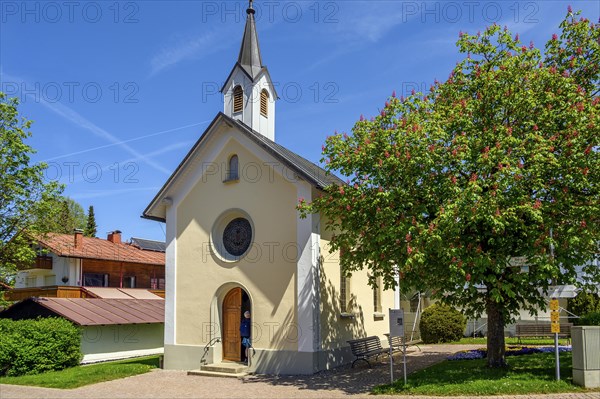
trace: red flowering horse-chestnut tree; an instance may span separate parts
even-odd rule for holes
[[[340,251],[342,267],[348,272],[368,267],[372,281],[381,276],[387,289],[395,286],[395,277],[399,274],[404,288],[432,291],[434,298],[458,307],[473,316],[488,314],[488,366],[505,366],[504,328],[522,308],[533,312],[546,308],[551,285],[573,283],[578,279],[599,283],[598,267],[589,263],[597,256],[600,239],[600,165],[599,160],[600,130],[599,76],[600,66],[600,25],[578,17],[570,11],[561,25],[561,33],[550,38],[543,53],[532,44],[524,45],[507,30],[495,25],[476,35],[461,34],[457,44],[466,58],[459,62],[445,82],[435,82],[427,94],[416,93],[404,99],[392,95],[378,115],[369,120],[361,117],[350,134],[337,134],[327,139],[323,152],[327,170],[348,177],[348,185],[327,188],[324,194],[310,202],[300,200],[299,209],[302,214],[320,212],[329,221],[326,227],[335,233],[330,248]],[[525,259],[528,268],[518,267],[514,257]]]

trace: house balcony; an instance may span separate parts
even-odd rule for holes
[[[76,286],[47,286],[43,287],[38,287],[16,288],[11,289],[4,292],[4,299],[8,301],[18,301],[33,297],[71,298],[96,298],[98,296],[84,287]],[[160,297],[165,298],[165,290],[146,290]],[[136,290],[144,291],[144,289],[138,289]]]
[[[18,270],[31,270],[35,269],[52,270],[52,257],[48,256],[37,256],[34,262],[33,262],[29,264],[20,264],[18,268],[20,269]]]
[[[44,287],[38,287],[16,288],[4,292],[4,299],[10,301],[18,301],[33,297],[71,298],[88,298],[95,297],[80,287],[74,286],[46,286]]]

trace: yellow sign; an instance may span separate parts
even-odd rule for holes
[[[559,322],[559,318],[560,316],[559,312],[555,311],[552,311],[551,314],[551,321],[554,322]]]
[[[559,309],[559,304],[558,299],[554,299],[550,300],[550,309],[554,311],[558,311]]]
[[[552,321],[551,324],[551,332],[554,333],[560,333],[560,326],[559,322],[556,322]]]

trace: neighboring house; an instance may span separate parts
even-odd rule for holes
[[[344,184],[341,180],[314,164],[275,142],[275,101],[278,97],[267,68],[262,64],[253,10],[250,6],[238,60],[223,86],[224,112],[218,114],[145,210],[142,217],[166,223],[167,245],[166,254],[165,369],[199,369],[202,358],[207,362],[240,361],[242,354],[239,327],[243,312],[250,309],[252,316],[252,339],[256,353],[252,357],[250,369],[261,373],[309,374],[353,360],[346,340],[377,334],[386,343],[384,335],[389,329],[388,308],[399,308],[398,293],[368,286],[367,271],[356,272],[349,278],[342,276],[337,254],[330,254],[328,248],[332,233],[325,230],[323,216],[316,214],[301,220],[296,209],[299,197],[309,201],[322,193],[325,186]]]
[[[62,317],[81,327],[81,350],[84,356],[81,363],[86,363],[118,359],[130,357],[163,354],[164,328],[164,299],[146,292],[140,299],[130,296],[132,290],[123,290],[112,294],[118,298],[89,299],[79,298],[29,298],[20,302],[1,312],[0,317],[14,320],[33,319],[40,317]]]
[[[165,274],[165,253],[160,251],[160,242],[138,239],[132,243],[121,242],[121,232],[117,230],[108,234],[107,240],[83,236],[82,232],[76,230],[73,235],[51,233],[37,240],[39,255],[33,264],[21,266],[15,281],[15,290],[8,295],[15,299],[22,299],[26,297],[26,289],[35,293],[27,296],[38,296],[32,288],[47,287],[60,287],[65,294],[61,295],[56,294],[47,296],[78,296],[76,287],[104,287],[137,288],[164,290]],[[145,248],[152,245],[151,250]]]

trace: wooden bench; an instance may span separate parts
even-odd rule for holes
[[[383,334],[387,337],[389,345],[392,349],[393,352],[399,351],[402,352],[403,350],[403,338],[398,336],[392,336],[391,338],[390,334]],[[411,346],[416,346],[421,352],[421,349],[418,344],[422,342],[422,340],[412,340],[406,342],[406,347]]]
[[[371,336],[369,337],[352,340],[348,340],[352,353],[356,358],[352,364],[352,369],[357,361],[362,360],[366,362],[371,369],[371,365],[368,359],[370,357],[374,357],[377,359],[378,355],[387,354],[388,350],[383,348],[380,340],[378,336]]]
[[[538,338],[551,337],[555,335],[551,331],[551,323],[523,323],[516,325],[516,332],[515,337],[517,337],[520,344],[521,342],[521,338]],[[559,338],[566,338],[570,339],[571,333],[571,323],[560,323],[560,329]]]

